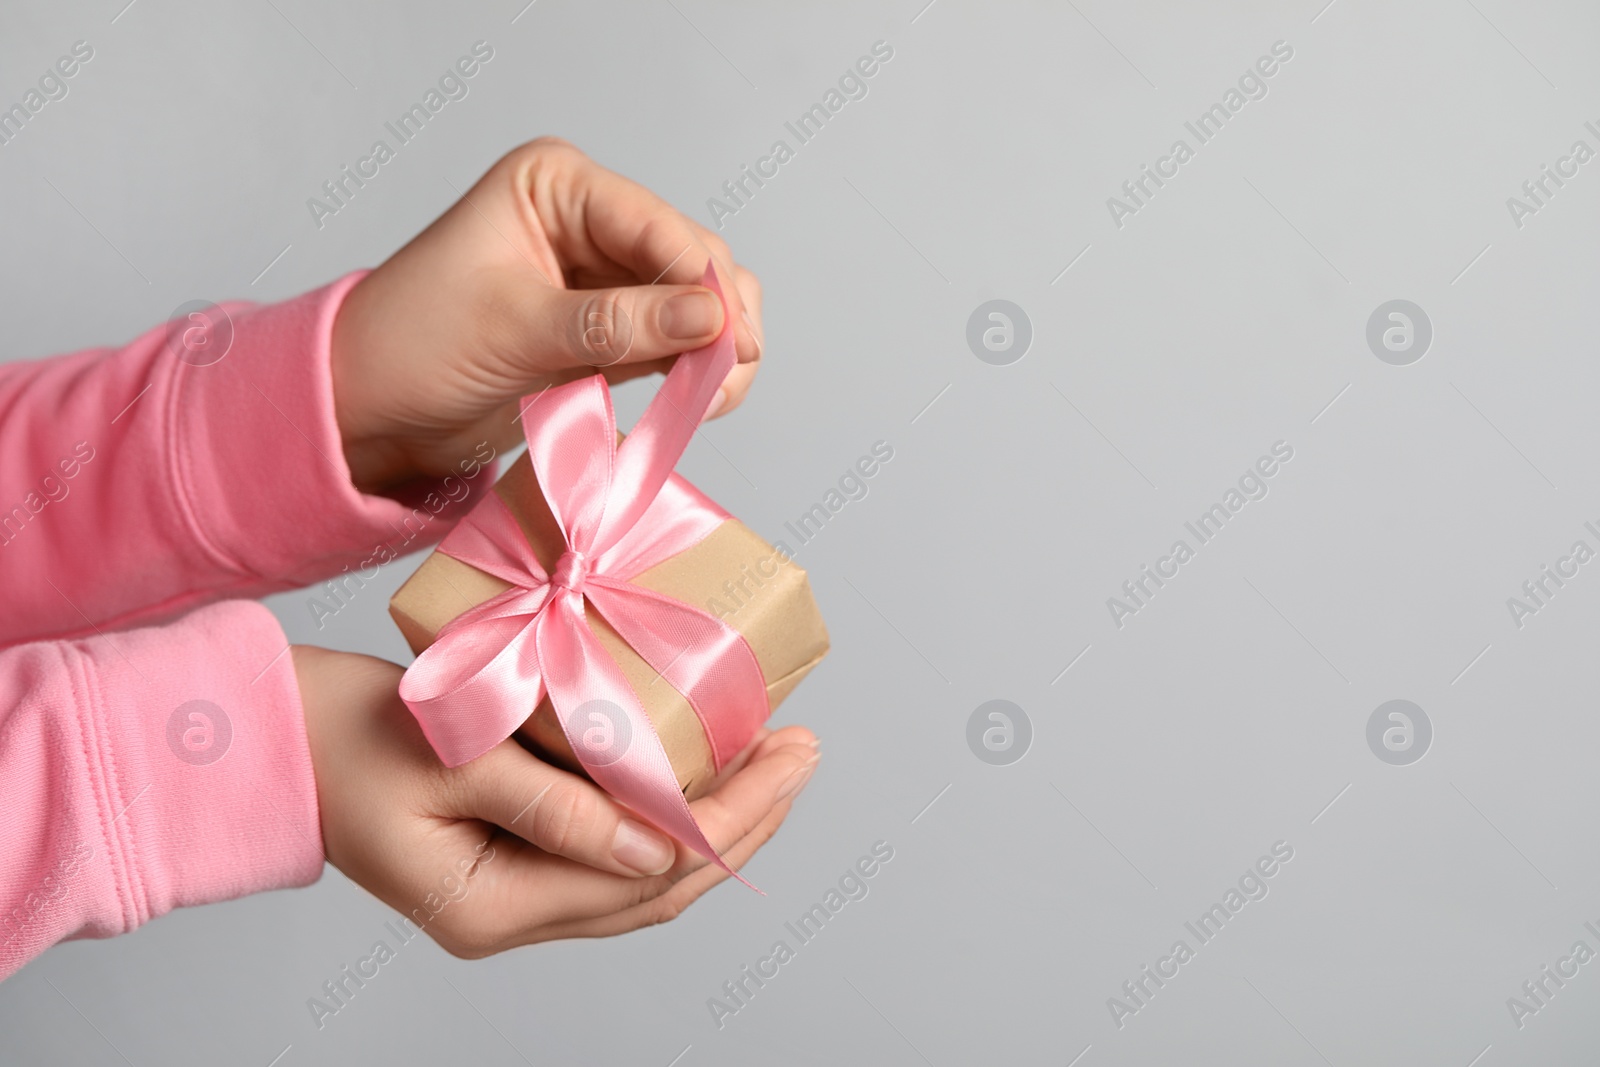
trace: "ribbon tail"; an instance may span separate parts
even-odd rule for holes
[[[701,284],[714,291],[724,303],[724,322],[721,334],[708,345],[679,355],[663,384],[616,453],[606,511],[593,543],[593,552],[604,553],[634,527],[656,497],[683,454],[723,381],[737,363],[732,318],[713,265],[708,262]]]
[[[702,832],[683,795],[659,737],[619,667],[601,647],[583,617],[581,596],[566,592],[537,621],[536,647],[543,677],[559,722],[579,762],[600,787],[663,832],[693,849],[750,888],[757,888],[726,863]]]
[[[690,703],[709,741],[715,768],[719,771],[743,749],[770,715],[769,697],[759,662],[743,635],[724,622],[696,607],[640,586],[594,576],[586,592],[595,609],[637,654]]]

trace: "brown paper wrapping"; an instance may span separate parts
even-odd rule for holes
[[[694,547],[639,574],[633,583],[675,598],[721,618],[745,637],[764,675],[770,707],[775,708],[828,651],[829,639],[804,571],[738,520],[729,518]],[[708,740],[690,704],[627,645],[592,608],[585,615],[602,647],[616,660],[656,730],[687,798],[694,799],[708,787],[716,772]],[[391,599],[390,612],[414,652],[421,653],[450,619],[509,588],[505,582],[435,550]],[[565,547],[562,535],[546,505],[527,455],[521,456],[494,487],[519,522],[541,565],[550,573]],[[518,732],[534,751],[562,767],[583,773],[546,696]]]

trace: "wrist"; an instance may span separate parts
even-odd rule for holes
[[[364,342],[370,317],[367,311],[372,287],[370,273],[347,292],[335,314],[329,338],[330,385],[336,426],[352,484],[359,492],[378,496],[412,477],[398,448],[378,427],[370,404],[364,400],[372,393]]]
[[[393,496],[393,491],[415,478],[417,474],[415,467],[407,460],[401,447],[391,439],[345,437],[342,442],[343,452],[353,488],[367,496]]]

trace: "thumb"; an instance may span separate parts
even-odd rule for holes
[[[720,333],[723,321],[723,304],[709,288],[688,285],[653,285],[590,290],[542,290],[528,326],[531,335],[523,338],[521,347],[546,370],[589,367],[598,368],[662,359],[708,344]]]
[[[541,761],[510,739],[457,770],[463,791],[453,808],[456,815],[490,822],[542,849],[603,871],[635,877],[659,874],[670,868],[677,852],[672,841],[653,828],[633,818],[590,781]]]

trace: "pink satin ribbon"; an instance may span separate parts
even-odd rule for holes
[[[513,586],[452,620],[405,673],[398,691],[444,764],[454,767],[477,757],[512,735],[548,693],[559,722],[581,765],[605,791],[662,830],[737,876],[703,835],[682,793],[660,740],[619,666],[603,649],[586,621],[586,602],[689,704],[705,729],[718,770],[743,748],[770,713],[765,681],[753,652],[739,632],[698,608],[628,582],[639,573],[699,543],[729,515],[672,471],[736,359],[729,314],[719,338],[704,348],[680,355],[634,430],[619,447],[608,385],[599,374],[524,399],[522,423],[538,482],[567,547],[550,574],[545,573],[513,515],[496,493],[486,496],[443,541],[439,550]],[[723,295],[710,265],[701,283]]]

